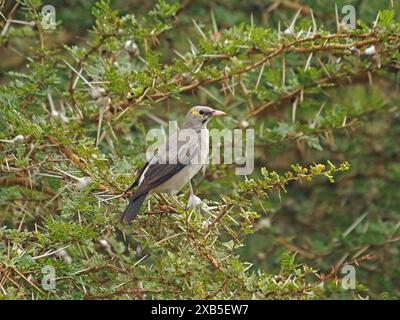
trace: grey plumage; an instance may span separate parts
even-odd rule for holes
[[[140,170],[137,179],[126,191],[138,186],[122,216],[123,222],[128,222],[134,219],[137,215],[147,195],[152,192],[160,193],[165,192],[173,196],[198,172],[205,163],[208,157],[209,141],[209,136],[207,126],[208,121],[214,116],[222,115],[225,113],[205,106],[195,106],[188,111],[182,129],[168,137],[167,141],[161,146],[151,160],[146,163],[144,167]]]

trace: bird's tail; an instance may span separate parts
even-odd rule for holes
[[[145,193],[141,195],[140,196],[131,198],[127,207],[123,213],[122,216],[122,222],[127,223],[135,219],[143,203],[147,196],[147,193]]]

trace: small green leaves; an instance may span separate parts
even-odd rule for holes
[[[379,25],[386,29],[390,30],[394,27],[394,23],[395,11],[392,9],[388,10],[383,10],[379,11],[379,15],[378,24]]]
[[[350,166],[348,162],[341,163],[338,169],[334,164],[328,160],[327,165],[329,166],[328,170],[326,165],[322,164],[311,165],[307,168],[298,164],[294,165],[291,165],[292,171],[288,171],[281,175],[280,175],[275,171],[268,171],[265,167],[261,168],[261,173],[264,179],[256,181],[252,180],[247,180],[241,183],[240,187],[242,192],[246,193],[250,191],[260,194],[259,191],[267,192],[275,189],[286,192],[286,186],[291,182],[300,182],[298,183],[311,182],[317,176],[323,175],[332,183],[334,182],[333,175],[334,173],[346,171],[350,169]]]
[[[295,270],[298,266],[295,262],[295,260],[297,253],[289,254],[291,253],[285,252],[281,254],[281,271],[286,273],[290,273]]]

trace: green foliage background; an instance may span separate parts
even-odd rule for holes
[[[57,29],[43,29],[41,10],[43,3],[38,0],[26,0],[17,3],[6,1],[1,6],[0,74],[0,298],[7,299],[391,299],[400,296],[399,209],[400,205],[399,88],[399,4],[394,1],[337,1],[338,15],[342,18],[341,8],[349,3],[356,8],[357,29],[348,31],[337,25],[334,1],[159,1],[51,1],[56,9]],[[197,104],[209,105],[227,112],[228,116],[210,123],[212,128],[254,128],[256,151],[255,172],[249,177],[235,176],[233,165],[211,165],[194,179],[194,192],[214,208],[211,213],[175,208],[159,197],[152,197],[138,218],[131,225],[122,225],[119,220],[127,199],[117,197],[133,180],[145,160],[146,134],[149,129],[162,127],[167,120],[182,120],[189,107]],[[341,285],[341,267],[352,264],[356,271],[356,289],[344,290]],[[43,266],[54,266],[56,273],[56,289],[48,291],[42,287]],[[292,31],[284,33],[300,8],[300,13]],[[178,198],[186,204],[189,191],[185,188]],[[7,25],[6,19],[19,20]]]

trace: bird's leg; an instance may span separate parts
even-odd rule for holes
[[[206,208],[207,208],[207,205],[198,197],[194,194],[193,190],[190,179],[189,182],[188,180],[189,184],[190,193],[187,205],[187,209],[195,209],[199,207],[201,208],[199,209]]]
[[[189,209],[191,206],[191,198],[192,200],[194,195],[193,188],[191,182],[190,178],[189,180],[188,178],[189,190],[189,197],[187,202],[186,209]]]
[[[190,179],[188,180],[190,192],[190,196],[193,196],[194,194],[193,189],[191,184],[191,180]]]

